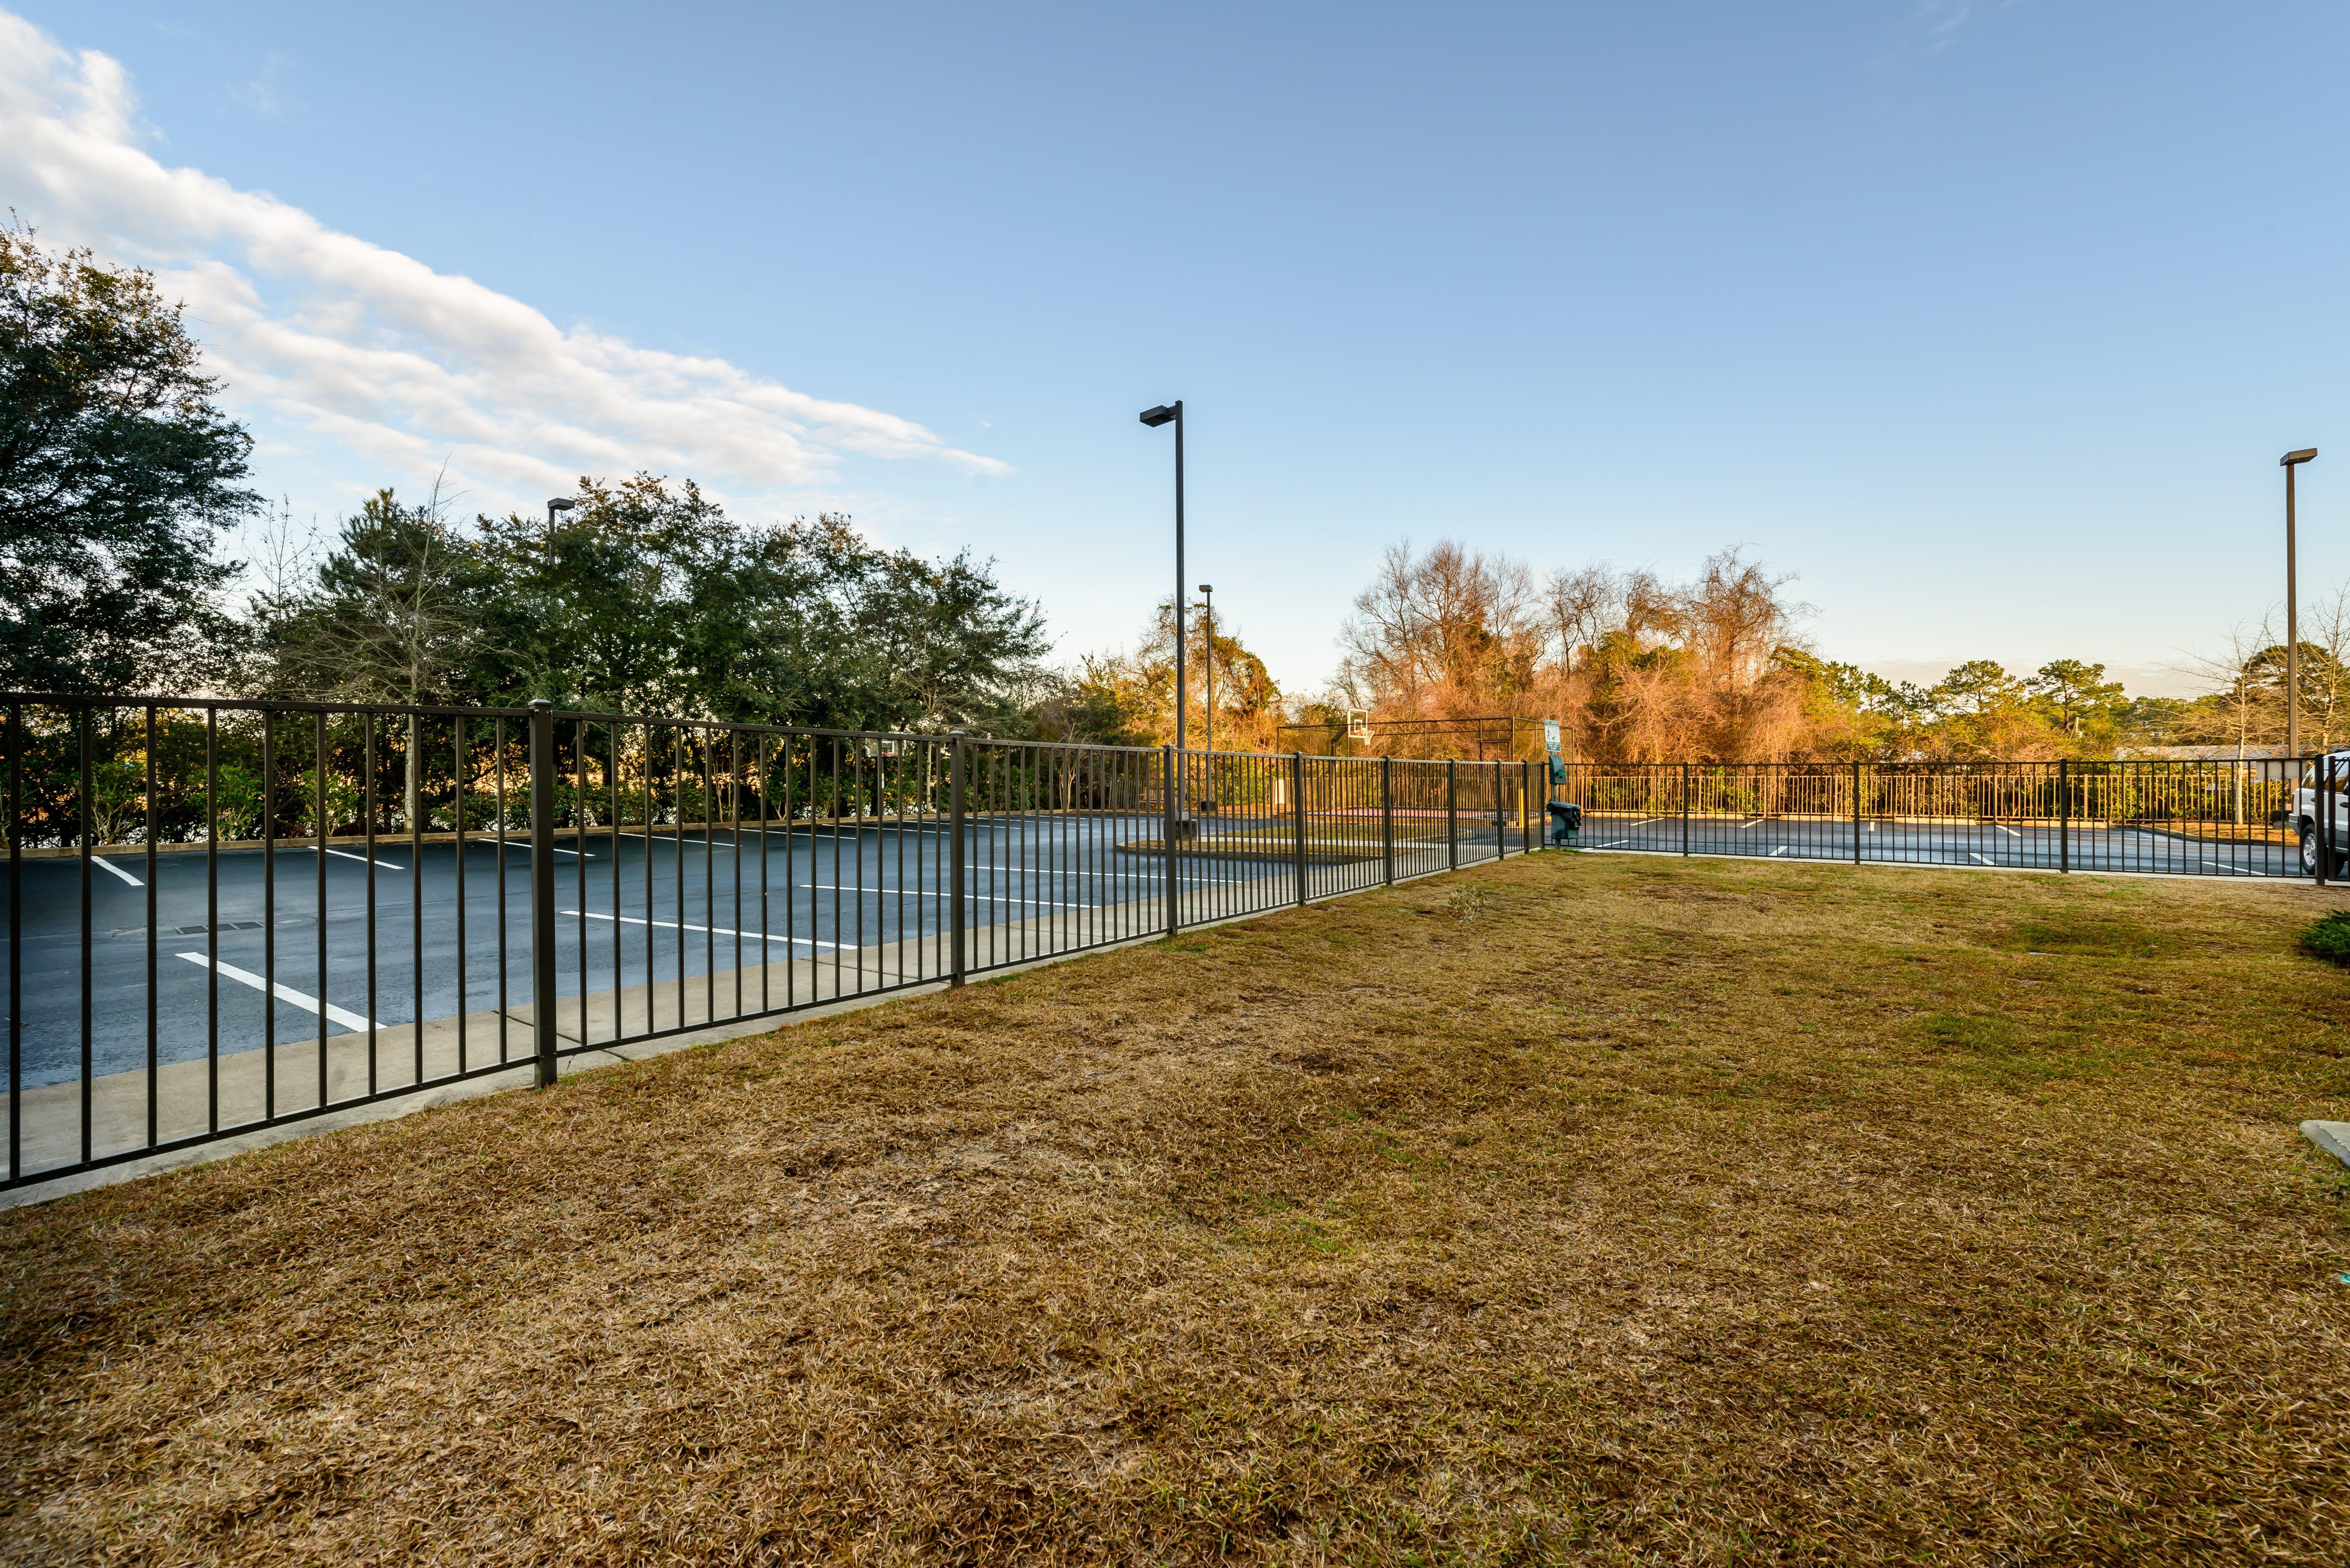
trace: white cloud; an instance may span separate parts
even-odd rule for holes
[[[617,475],[640,470],[701,479],[717,493],[751,497],[830,481],[848,456],[938,460],[981,474],[1009,472],[1001,461],[950,447],[922,426],[884,412],[806,395],[720,359],[660,352],[585,328],[563,329],[524,302],[326,225],[289,203],[151,157],[123,67],[98,51],[69,52],[24,19],[0,10],[0,197],[54,243],[74,243],[152,269],[166,290],[185,299],[212,369],[227,379],[233,407],[316,435],[321,445],[411,474],[447,462],[455,485],[485,510],[525,504],[581,474]],[[355,488],[372,488],[379,469],[351,475]]]

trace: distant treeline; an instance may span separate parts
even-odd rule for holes
[[[2096,663],[2065,658],[2020,674],[1990,660],[1965,661],[1931,687],[1895,681],[1817,656],[1799,634],[1806,608],[1787,595],[1792,580],[1730,550],[1714,556],[1687,583],[1592,566],[1537,579],[1527,566],[1445,543],[1419,555],[1402,544],[1391,549],[1344,632],[1345,664],[1325,705],[1367,708],[1377,720],[1492,714],[1560,719],[1573,752],[1593,760],[1922,760],[2094,758],[2177,746],[2259,751],[2281,742],[2283,728],[2284,649],[2263,632],[2236,631],[2229,652],[2188,670],[2211,688],[2197,699],[2132,697]],[[2304,745],[2330,743],[2350,722],[2350,591],[2312,606],[2299,676]]]

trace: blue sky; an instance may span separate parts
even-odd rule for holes
[[[2103,659],[2145,690],[2282,597],[2280,452],[2319,445],[2303,486],[2303,596],[2350,578],[2345,7],[2339,5],[1926,4],[1105,7],[15,5],[0,35],[0,197],[47,233],[153,265],[184,293],[257,434],[262,486],[325,515],[384,483],[416,492],[448,460],[472,508],[528,504],[567,472],[693,473],[753,518],[841,507],[887,543],[984,554],[1046,607],[1066,654],[1130,641],[1170,582],[1168,442],[1134,412],[1179,395],[1191,413],[1191,571],[1288,685],[1318,683],[1349,601],[1388,542],[1452,537],[1549,568],[1603,559],[1678,574],[1730,543],[1796,574],[1821,652],[1915,677],[1966,658]]]

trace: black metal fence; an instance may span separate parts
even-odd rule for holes
[[[576,711],[0,694],[6,718],[8,1187],[525,1066],[548,1083],[563,1056],[943,981],[1342,893],[1536,846],[1538,781],[1527,764],[1218,753],[785,728]]]
[[[2303,856],[2294,792],[2318,759],[2280,759],[1937,763],[1574,763],[1554,795],[1582,805],[1581,848],[2083,871],[2277,877],[2327,872],[2337,855]]]

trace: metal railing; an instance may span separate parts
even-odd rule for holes
[[[777,727],[572,711],[0,694],[5,721],[8,1187],[15,1187],[488,1075],[528,1069],[547,1084],[562,1057],[941,981],[1344,893],[1536,846],[1529,765],[1225,753]]]
[[[2318,758],[1939,763],[1571,763],[1550,796],[1582,805],[1579,848],[2078,871],[2277,877],[2326,873],[2339,854],[2303,855],[2293,794]]]

